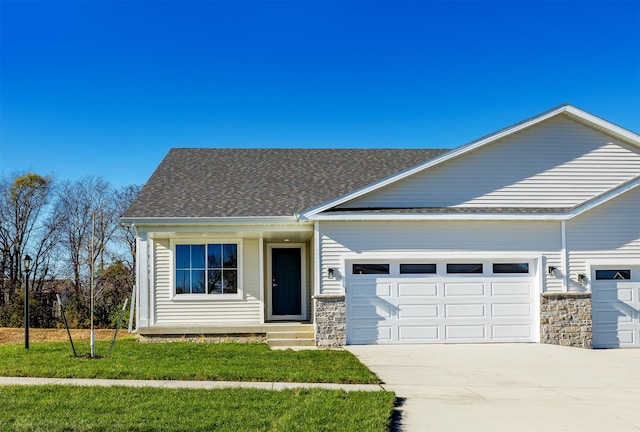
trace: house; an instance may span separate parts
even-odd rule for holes
[[[583,347],[640,347],[640,136],[572,106],[563,105],[453,150],[365,149],[171,149],[121,220],[137,233],[137,303],[138,329],[142,335],[168,334],[269,333],[283,323],[312,326],[315,345],[424,343],[540,342]]]

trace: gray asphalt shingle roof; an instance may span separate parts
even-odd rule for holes
[[[188,217],[289,216],[323,203],[440,155],[448,150],[424,149],[231,149],[209,148],[173,148],[167,155],[150,178],[123,218]]]

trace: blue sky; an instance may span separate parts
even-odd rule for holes
[[[25,170],[72,180],[89,174],[102,176],[116,187],[144,183],[171,147],[377,147],[452,148],[566,102],[640,133],[640,2],[590,1],[452,1],[448,2],[286,1],[62,1],[0,0],[0,167],[3,174]]]

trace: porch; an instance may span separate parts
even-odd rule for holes
[[[140,336],[149,340],[160,339],[166,339],[179,340],[183,339],[218,338],[243,339],[250,340],[254,339],[266,341],[270,347],[309,346],[315,346],[314,325],[308,322],[275,322],[255,325],[226,325],[204,326],[192,325],[143,327],[139,329]]]

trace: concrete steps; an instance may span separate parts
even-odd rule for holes
[[[314,328],[313,324],[297,324],[280,324],[266,333],[267,339],[267,343],[269,347],[311,347],[315,346]]]

